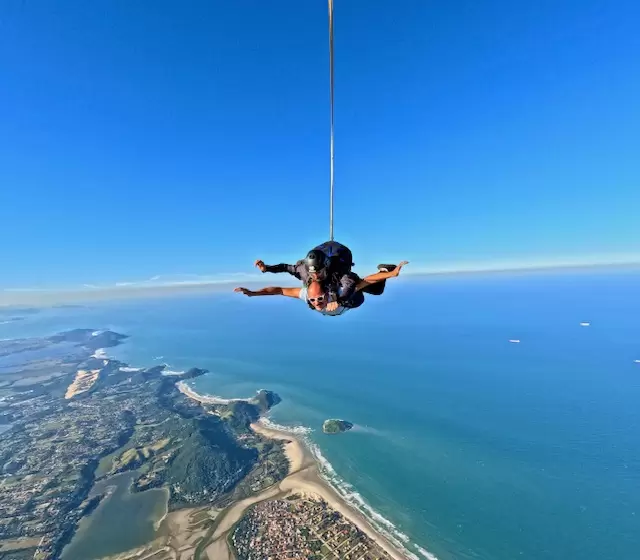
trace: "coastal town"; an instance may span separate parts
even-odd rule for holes
[[[287,475],[287,461],[278,442],[267,441],[251,432],[247,426],[278,399],[267,391],[260,392],[253,403],[241,402],[219,408],[206,407],[184,396],[175,386],[176,381],[202,375],[204,370],[192,369],[178,376],[163,376],[164,366],[138,369],[105,357],[102,348],[118,344],[125,336],[83,329],[44,339],[27,339],[20,341],[0,341],[0,411],[4,427],[0,441],[0,558],[15,560],[51,560],[59,558],[65,545],[70,542],[82,517],[91,513],[105,496],[91,496],[90,491],[97,480],[125,471],[134,473],[133,492],[161,486],[169,489],[169,509],[219,503],[223,506],[273,484]],[[92,372],[89,379],[84,372]]]
[[[95,556],[123,560],[150,556],[155,560],[199,559],[203,560],[287,558],[365,560],[397,559],[377,536],[349,514],[347,506],[336,501],[319,477],[314,459],[307,456],[303,445],[295,438],[261,424],[260,419],[281,399],[274,393],[262,389],[252,398],[228,400],[198,395],[185,382],[207,372],[194,368],[185,372],[165,374],[165,365],[137,369],[107,356],[104,349],[120,344],[126,337],[113,332],[79,329],[44,338],[0,341],[0,560],[58,560],[77,543],[78,526],[113,496],[108,482],[127,472],[131,494],[161,487],[168,528],[140,548],[122,549],[109,545],[109,551]],[[95,547],[90,533],[82,537]],[[186,515],[189,523],[173,523]],[[67,560],[85,560],[76,554]]]
[[[102,369],[105,376],[111,374],[115,366],[92,356],[94,345],[112,345],[124,337],[101,334],[93,336],[88,331],[71,333],[67,339],[53,337],[46,339],[3,342],[0,346],[0,356],[19,355],[15,365],[1,368],[3,387],[0,391],[0,409],[11,424],[0,440],[0,546],[14,550],[14,558],[46,558],[70,537],[78,520],[96,502],[86,499],[93,481],[91,472],[101,454],[119,447],[132,431],[132,417],[126,413],[127,401],[114,405],[92,406],[86,401],[65,402],[64,395],[68,388],[68,381],[76,376],[77,364],[83,362]],[[87,346],[81,349],[73,344],[79,339],[86,340]],[[65,358],[48,357],[63,349]]]
[[[318,560],[389,560],[390,556],[371,539],[319,497],[294,494],[286,498],[262,502],[252,507],[239,522],[232,536],[232,541],[238,560],[260,560],[280,558]]]

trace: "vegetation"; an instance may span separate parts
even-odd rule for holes
[[[191,379],[202,375],[208,372],[206,370],[198,368],[192,368],[182,374],[181,379]]]
[[[341,433],[349,430],[353,428],[353,424],[349,422],[344,420],[334,419],[327,419],[323,424],[323,429],[324,433],[331,434]]]
[[[114,460],[113,469],[115,472],[119,472],[137,468],[169,444],[170,440],[169,438],[164,438],[148,446],[129,448],[124,451],[118,458]]]
[[[185,505],[198,505],[208,503],[215,500],[235,486],[253,466],[258,458],[257,450],[240,447],[235,439],[229,434],[223,421],[212,415],[207,418],[199,418],[191,421],[189,426],[184,427],[185,432],[183,442],[165,470],[162,477],[171,487],[172,509]]]
[[[97,507],[102,496],[88,497],[96,479],[124,471],[135,471],[132,492],[163,486],[169,490],[169,509],[206,505],[218,508],[272,485],[286,476],[288,463],[281,443],[266,439],[249,429],[249,425],[281,399],[274,392],[260,391],[253,399],[203,406],[177,390],[176,381],[203,375],[207,370],[193,368],[181,376],[162,376],[165,366],[136,370],[117,360],[92,357],[95,349],[118,345],[125,337],[116,333],[79,329],[48,338],[0,341],[0,355],[18,355],[25,358],[0,373],[0,415],[3,422],[12,424],[0,440],[0,471],[4,470],[4,492],[0,493],[0,540],[32,539],[22,546],[29,551],[0,549],[0,560],[12,560],[57,558],[76,530],[78,521]],[[91,391],[64,398],[79,370],[97,370],[99,374]]]
[[[74,329],[69,331],[63,332],[53,336],[49,337],[49,341],[55,343],[64,342],[75,343],[83,347],[94,351],[103,348],[116,346],[122,343],[129,336],[109,331],[93,331],[90,329]]]
[[[265,390],[260,390],[255,397],[249,400],[250,403],[257,406],[260,414],[264,414],[271,408],[277,404],[281,401],[280,397],[275,393],[271,391]]]

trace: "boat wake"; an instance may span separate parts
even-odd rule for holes
[[[351,430],[352,432],[363,433],[373,435],[382,436],[386,436],[387,434],[379,429],[368,426],[358,425],[360,424],[355,424]]]

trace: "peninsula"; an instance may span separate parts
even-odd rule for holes
[[[364,516],[350,507],[320,475],[316,461],[304,444],[291,434],[274,430],[263,423],[262,416],[281,401],[279,395],[264,389],[247,399],[226,399],[198,395],[186,382],[207,373],[197,367],[180,374],[165,372],[165,366],[136,368],[107,356],[105,349],[123,343],[128,337],[109,331],[78,329],[48,337],[0,341],[0,417],[3,423],[0,444],[0,469],[3,491],[0,495],[0,556],[16,560],[74,560],[85,558],[88,545],[94,558],[125,560],[147,557],[162,560],[189,558],[196,560],[250,560],[272,556],[291,542],[309,558],[337,559],[347,557],[402,560],[409,557],[378,533]],[[133,496],[153,496],[165,503],[150,534],[132,530],[135,542],[121,536],[122,527],[107,536],[108,526],[92,519],[104,519],[110,502],[124,493]],[[250,545],[257,534],[263,535],[259,547]],[[133,515],[133,523],[143,523],[146,518]],[[288,533],[293,526],[305,529],[299,533]]]
[[[252,432],[248,426],[280,398],[266,390],[256,402],[220,407],[198,404],[177,389],[176,381],[197,377],[206,371],[194,368],[178,376],[163,375],[164,366],[136,368],[106,357],[103,349],[121,344],[127,337],[108,331],[78,329],[43,338],[0,341],[0,415],[6,421],[0,442],[0,469],[3,490],[0,495],[0,555],[11,549],[11,560],[47,560],[60,558],[66,545],[71,541],[81,519],[95,510],[103,496],[90,496],[91,488],[100,480],[125,472],[132,474],[132,493],[161,487],[167,490],[167,508],[169,512],[182,508],[213,504],[220,508],[282,480],[287,473],[288,464],[280,442],[268,441]]]

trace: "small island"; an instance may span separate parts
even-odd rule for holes
[[[341,433],[349,430],[353,428],[353,424],[347,421],[338,419],[327,419],[323,424],[323,432],[328,434],[332,434]]]

